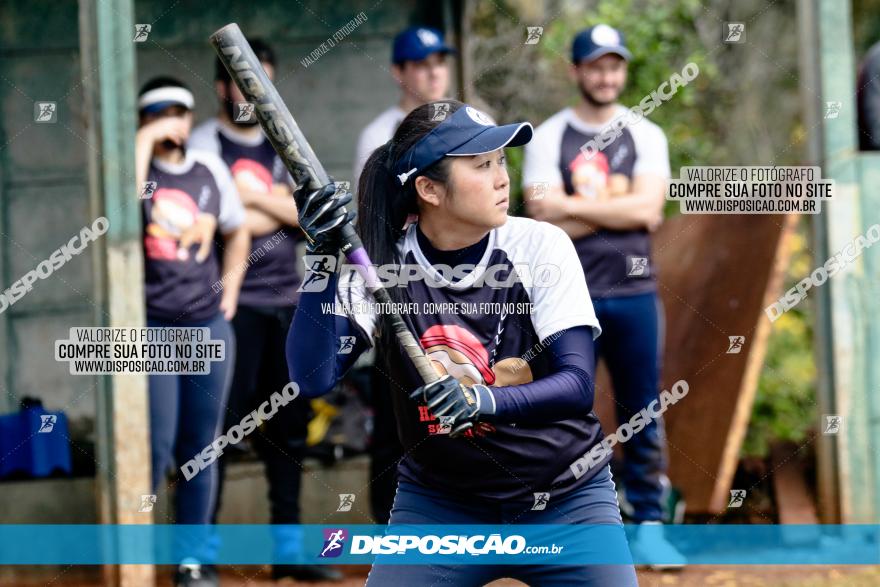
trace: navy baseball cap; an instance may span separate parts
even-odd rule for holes
[[[411,27],[399,33],[393,41],[392,62],[398,64],[408,61],[420,61],[425,59],[433,53],[455,53],[454,49],[445,44],[442,32],[434,28],[422,27]]]
[[[616,54],[628,61],[632,59],[632,55],[625,46],[623,35],[617,30],[606,24],[599,24],[581,31],[575,38],[572,47],[572,60],[575,65],[580,64],[583,60],[591,61],[607,54]]]
[[[405,185],[409,178],[415,176],[446,156],[470,156],[489,153],[504,147],[522,146],[531,140],[533,133],[533,126],[527,122],[497,126],[488,115],[468,105],[464,105],[434,128],[407,151],[400,159],[395,168],[394,173],[401,185]]]

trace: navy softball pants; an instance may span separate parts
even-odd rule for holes
[[[498,503],[455,499],[446,494],[404,481],[400,481],[391,513],[390,524],[453,524],[457,525],[486,524],[603,524],[622,525],[615,488],[607,465],[583,486],[553,501],[553,506],[541,511],[531,511],[532,503]],[[433,586],[478,587],[502,577],[514,578],[534,587],[568,587],[574,585],[593,587],[633,587],[638,585],[634,568],[630,565],[561,566],[553,565],[422,565],[374,564],[367,579],[367,587],[378,587],[408,585]]]
[[[209,327],[211,340],[225,340],[227,360],[212,362],[208,375],[149,375],[150,424],[152,457],[152,486],[156,491],[173,465],[181,466],[213,442],[221,431],[235,356],[235,343],[231,326],[221,314],[206,322],[181,324],[149,319],[146,324],[151,327]],[[217,463],[213,462],[207,468],[187,481],[181,473],[175,489],[175,522],[179,524],[210,525],[219,484]],[[174,544],[178,558],[192,557],[203,561],[212,558],[215,547],[205,527],[203,538],[191,533]]]

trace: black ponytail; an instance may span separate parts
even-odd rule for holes
[[[358,213],[357,230],[372,261],[376,265],[396,263],[395,246],[397,242],[403,235],[403,227],[409,213],[418,213],[413,190],[404,190],[393,173],[395,152],[393,139],[374,151],[368,159],[360,176],[358,187]],[[412,182],[409,182],[407,188],[412,188]]]
[[[360,176],[358,187],[358,208],[357,231],[373,263],[377,265],[399,264],[403,261],[397,257],[397,243],[404,234],[403,228],[408,215],[418,213],[417,195],[413,176],[402,187],[394,174],[397,163],[411,147],[443,121],[435,119],[435,102],[422,105],[413,110],[401,123],[391,140],[374,151],[368,159]],[[418,174],[447,185],[449,176],[449,157],[442,159]],[[465,105],[455,100],[445,100],[441,102],[450,105],[445,116],[449,116]],[[389,287],[388,292],[393,302],[402,302],[402,288]],[[380,326],[382,346],[387,349],[393,338],[388,331]]]

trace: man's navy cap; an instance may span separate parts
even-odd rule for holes
[[[392,62],[398,64],[407,61],[420,61],[425,59],[433,53],[455,53],[454,49],[445,44],[442,32],[436,29],[424,27],[411,27],[399,33],[395,38],[393,43]]]
[[[417,175],[445,156],[470,156],[489,153],[504,147],[522,146],[531,140],[533,133],[533,126],[527,122],[497,126],[488,115],[468,105],[464,105],[434,128],[407,151],[397,163],[394,173],[401,185],[405,185],[409,178]]]
[[[632,55],[625,46],[623,35],[617,30],[605,24],[599,24],[581,31],[575,38],[572,47],[572,62],[577,65],[585,60],[592,61],[604,55],[613,53],[619,55],[628,61],[632,59]]]

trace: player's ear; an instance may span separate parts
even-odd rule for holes
[[[435,207],[439,206],[443,194],[441,185],[425,176],[418,176],[415,180],[415,187],[418,199],[430,205]]]
[[[573,82],[577,82],[579,77],[579,72],[577,64],[570,64],[568,69],[569,79]]]

